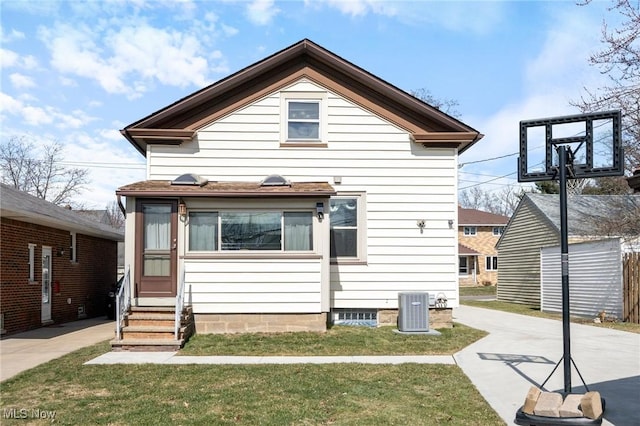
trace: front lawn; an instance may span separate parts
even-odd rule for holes
[[[412,364],[392,365],[334,364],[310,365],[82,365],[87,361],[110,350],[106,342],[70,354],[22,373],[2,383],[0,402],[3,425],[50,424],[51,420],[36,420],[36,413],[55,412],[55,423],[66,425],[89,424],[122,425],[155,424],[252,425],[329,425],[393,424],[504,425],[458,366]],[[410,353],[450,353],[482,337],[484,333],[459,325],[440,336],[402,336],[385,329],[335,327],[325,334],[312,333],[218,336],[212,339],[196,335],[183,352],[205,354],[363,354],[382,353],[378,346],[386,348],[386,355]],[[25,419],[9,418],[13,417],[25,415]]]
[[[363,327],[337,326],[332,327],[325,333],[315,333],[309,332],[268,334],[264,333],[224,335],[194,335],[180,352],[180,355],[295,355],[299,356],[348,355],[405,355],[409,354],[430,355],[452,354],[485,336],[485,332],[467,327],[461,324],[455,324],[454,328],[438,330],[442,336],[406,335],[394,333],[394,327],[381,327],[377,328]]]

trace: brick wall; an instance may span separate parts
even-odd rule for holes
[[[493,226],[477,226],[477,234],[474,236],[465,236],[463,233],[463,226],[460,226],[458,232],[458,239],[459,243],[481,254],[477,257],[469,256],[469,273],[467,276],[459,275],[459,285],[466,286],[481,285],[487,282],[494,286],[497,282],[497,271],[490,270],[486,271],[486,256],[497,256],[497,250],[495,246],[500,237],[493,235]],[[471,270],[471,262],[474,257],[477,263],[475,264],[476,274],[476,278],[475,283]]]
[[[56,293],[52,291],[52,319],[56,324],[79,319],[78,309],[82,304],[87,318],[104,315],[104,298],[110,287],[116,281],[117,261],[117,242],[77,233],[77,262],[71,262],[69,253],[70,239],[69,232],[39,225],[2,218],[0,230],[0,313],[4,314],[4,329],[8,334],[41,327],[42,246],[52,247],[52,269],[51,282],[60,282],[60,291]],[[30,243],[35,245],[35,281],[29,282],[28,247]],[[59,257],[57,253],[59,248],[64,248],[64,254]]]

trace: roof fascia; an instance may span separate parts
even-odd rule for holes
[[[158,124],[192,111],[196,113],[201,111],[204,105],[214,104],[217,111],[195,122],[176,130],[196,130],[204,125],[294,81],[305,76],[362,106],[379,114],[381,110],[388,109],[393,114],[381,114],[384,118],[412,133],[415,141],[429,147],[458,148],[461,154],[483,136],[473,128],[446,114],[308,40],[303,40],[235,73],[228,77],[178,101],[126,127],[120,132],[146,157],[146,143],[173,143],[185,140],[178,138],[164,140],[161,134],[156,140],[144,136],[144,129],[160,130]],[[262,84],[262,89],[255,92],[255,85],[245,88],[247,82],[256,79],[264,80],[266,74],[271,84]],[[427,120],[439,124],[440,129],[427,129],[417,124]],[[388,115],[400,117],[405,116],[404,121]],[[340,90],[339,85],[348,90]],[[332,84],[333,79],[339,84]]]

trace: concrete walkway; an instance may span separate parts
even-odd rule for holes
[[[563,356],[562,325],[560,321],[544,319],[467,306],[462,306],[454,310],[454,321],[490,332],[488,336],[469,346],[454,356],[458,364],[488,402],[507,424],[512,424],[516,412],[522,405],[531,385],[540,386]],[[572,324],[570,332],[572,358],[590,390],[598,391],[605,398],[606,404],[603,425],[630,426],[640,426],[640,335],[586,325]],[[564,389],[563,368],[561,364],[545,386],[548,391],[560,391]],[[586,391],[574,369],[572,375],[572,389],[574,393],[582,393]]]
[[[0,381],[3,381],[17,374],[81,348],[114,338],[115,326],[114,321],[108,321],[103,317],[91,319],[81,320],[37,329],[4,337],[0,341]]]

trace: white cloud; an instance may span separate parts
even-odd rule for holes
[[[74,110],[71,114],[67,114],[52,106],[35,106],[24,101],[10,96],[5,93],[0,93],[0,104],[4,105],[0,113],[0,121],[7,121],[8,116],[15,116],[20,117],[23,123],[27,125],[36,127],[53,125],[57,128],[62,129],[77,129],[83,127],[97,119],[88,115],[80,110]]]
[[[29,70],[36,68],[38,64],[38,62],[36,58],[30,55],[22,56],[18,55],[16,52],[6,49],[0,48],[0,69],[13,68],[19,68]]]
[[[181,87],[192,85],[199,87],[206,85],[209,80],[208,75],[211,65],[203,54],[204,49],[195,36],[173,30],[158,29],[145,24],[134,27],[125,27],[105,33],[102,39],[86,26],[59,25],[53,29],[40,29],[40,36],[50,49],[52,66],[60,72],[94,80],[108,93],[126,94],[132,99],[151,89],[156,81],[165,85]],[[212,56],[216,58],[219,52]]]
[[[257,25],[268,25],[280,11],[275,5],[273,0],[254,0],[246,6],[246,11],[248,19],[253,23]]]
[[[19,55],[11,50],[5,49],[0,49],[0,69],[10,68],[14,66],[18,63],[19,59]]]
[[[25,34],[22,32],[12,28],[11,32],[7,33],[4,32],[4,28],[0,26],[0,43],[4,44],[12,42],[16,40],[21,40],[25,38]]]
[[[29,77],[22,74],[16,73],[12,73],[9,77],[12,84],[15,88],[20,89],[35,87],[34,81]]]

